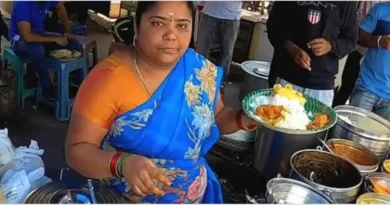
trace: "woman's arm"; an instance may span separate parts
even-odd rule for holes
[[[228,134],[233,133],[239,130],[241,130],[240,129],[237,124],[236,120],[236,116],[239,110],[238,110],[225,106],[223,102],[220,93],[217,100],[216,115],[216,122],[220,130],[221,134]],[[247,127],[249,127],[255,124],[255,122],[248,117],[243,113],[241,118],[242,120],[242,124]]]
[[[78,113],[73,112],[72,115],[69,128],[68,133],[65,144],[65,153],[67,165],[82,175],[88,177],[95,179],[99,179],[111,177],[111,175],[108,170],[109,161],[116,152],[109,152],[101,150],[99,147],[102,141],[108,130],[100,127],[91,122]]]
[[[114,153],[101,150],[100,147],[105,136],[118,113],[118,102],[120,98],[118,88],[122,82],[117,71],[122,69],[112,69],[114,65],[108,60],[103,60],[100,64],[91,71],[81,86],[78,92],[73,109],[65,145],[66,162],[70,167],[84,176],[97,179],[105,178],[112,176],[108,169],[109,162]]]
[[[116,60],[111,55],[110,60],[101,62],[88,76],[81,87],[76,98],[69,129],[65,145],[66,157],[66,161],[69,166],[82,175],[90,178],[99,179],[114,177],[124,177],[133,191],[140,196],[151,194],[163,195],[164,193],[153,181],[159,181],[166,186],[170,186],[170,180],[162,170],[158,168],[152,160],[140,155],[105,150],[101,150],[100,147],[110,127],[118,115],[123,112],[121,109],[123,93],[120,88],[129,80],[136,80],[125,74],[128,72],[127,67],[123,68],[119,68],[117,64],[112,62]],[[133,109],[126,106],[125,110]],[[124,53],[128,56],[128,51]]]

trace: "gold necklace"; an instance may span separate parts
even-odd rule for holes
[[[138,67],[138,64],[136,58],[136,52],[134,47],[133,53],[133,57],[136,70],[137,73],[145,89],[148,93],[150,96],[151,98],[152,94],[151,92],[148,88],[142,76]]]

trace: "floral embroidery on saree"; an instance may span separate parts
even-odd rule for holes
[[[222,195],[218,181],[203,157],[212,146],[218,140],[219,132],[215,122],[214,111],[216,104],[215,100],[222,74],[221,70],[191,49],[189,49],[172,72],[147,102],[128,112],[116,118],[102,144],[103,149],[111,150],[115,149],[129,153],[142,155],[152,159],[159,168],[163,169],[165,173],[172,181],[172,185],[168,187],[156,181],[156,185],[166,192],[164,196],[158,196],[152,195],[141,197],[135,194],[124,178],[118,178],[110,179],[110,185],[120,192],[134,203],[222,203]]]
[[[147,108],[149,109],[142,110],[135,113],[131,114],[131,119],[128,119],[128,116],[123,116],[115,120],[111,127],[110,126],[109,136],[115,137],[116,136],[120,136],[124,130],[124,126],[128,126],[136,130],[144,128],[146,125],[146,123],[151,115],[153,114],[153,109]]]

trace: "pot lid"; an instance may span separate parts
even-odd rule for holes
[[[260,61],[246,61],[241,64],[241,65],[244,71],[253,76],[264,79],[268,79],[268,77],[270,70],[270,62]]]
[[[351,106],[338,106],[334,109],[338,116],[338,123],[343,125],[343,127],[346,127],[367,137],[372,138],[379,138],[383,140],[390,140],[390,122],[375,114],[366,110],[359,108]]]

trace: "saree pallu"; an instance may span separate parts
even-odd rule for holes
[[[149,100],[135,108],[121,115],[117,116],[102,144],[104,150],[116,150],[144,156],[153,160],[158,167],[163,168],[164,172],[172,181],[170,188],[157,182],[157,186],[166,192],[164,196],[149,195],[142,198],[135,194],[124,178],[115,178],[109,180],[112,187],[134,202],[145,203],[222,203],[222,194],[220,185],[215,175],[205,161],[204,156],[219,139],[219,131],[215,121],[214,113],[222,74],[222,70],[189,48],[174,68]]]

